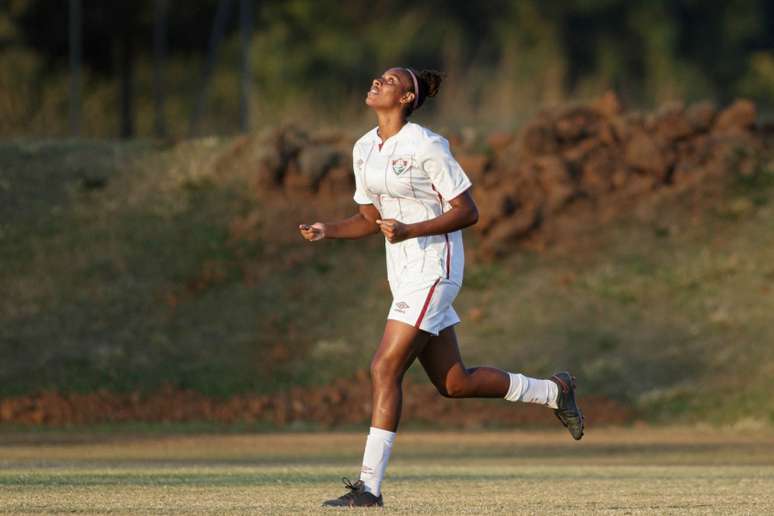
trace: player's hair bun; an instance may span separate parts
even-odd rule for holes
[[[417,74],[418,80],[423,83],[420,87],[424,96],[429,97],[434,97],[438,92],[444,76],[442,73],[434,70],[422,70]]]
[[[417,80],[418,91],[414,92],[417,96],[417,100],[416,107],[409,105],[408,108],[407,115],[409,115],[415,110],[422,106],[426,98],[436,96],[440,88],[441,83],[444,77],[443,73],[433,70],[429,70],[425,69],[415,73],[412,68],[410,72],[414,73]]]

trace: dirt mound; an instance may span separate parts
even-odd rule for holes
[[[687,107],[680,103],[670,103],[649,114],[623,111],[615,94],[610,93],[589,104],[559,107],[541,112],[516,134],[497,132],[483,138],[450,136],[454,154],[473,181],[481,217],[474,229],[481,234],[483,254],[492,254],[545,228],[560,216],[581,204],[585,211],[602,210],[619,211],[654,192],[670,187],[684,187],[713,176],[720,176],[734,172],[754,173],[762,145],[763,131],[756,127],[756,106],[748,100],[738,100],[720,112],[711,102],[700,102]],[[314,197],[350,196],[354,186],[351,170],[351,146],[355,136],[328,131],[308,133],[294,127],[284,127],[241,139],[219,160],[220,169],[247,171],[256,194],[266,200],[278,195]],[[476,140],[483,140],[484,151],[473,152]]]
[[[221,175],[247,175],[250,186],[260,199],[273,199],[279,191],[288,195],[302,196],[308,193],[317,194],[350,192],[353,186],[351,150],[354,139],[344,132],[322,131],[310,133],[293,126],[286,126],[240,137],[219,159],[216,166]]]
[[[270,395],[240,395],[225,399],[216,399],[191,391],[166,387],[152,394],[118,394],[105,391],[82,394],[64,394],[49,392],[0,400],[0,422],[58,426],[130,421],[163,421],[167,422],[208,421],[224,423],[247,422],[270,422],[280,428],[295,422],[316,422],[326,427],[367,422],[371,414],[370,383],[367,372],[361,371],[353,378],[339,380],[330,385],[316,388],[295,388],[289,391]],[[430,385],[418,385],[406,380],[404,394],[403,420],[441,425],[445,427],[481,427],[490,425],[557,424],[551,411],[541,407],[482,400],[444,400]],[[612,400],[594,397],[581,397],[587,420],[597,424],[619,424],[632,421],[634,414],[632,410]]]
[[[484,249],[493,253],[507,242],[522,238],[550,223],[579,202],[590,210],[621,210],[654,192],[669,187],[684,187],[705,179],[734,172],[754,173],[762,143],[755,126],[756,114],[755,105],[741,99],[719,113],[711,103],[698,103],[687,108],[679,103],[668,104],[648,115],[623,112],[615,96],[610,94],[594,104],[558,108],[543,112],[525,126],[509,145],[493,155],[488,167],[468,169],[478,187],[475,195],[481,199],[481,217],[477,228],[483,235]]]

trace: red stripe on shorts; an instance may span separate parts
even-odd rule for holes
[[[415,324],[415,328],[419,328],[424,317],[435,289],[441,278],[438,278],[432,286],[429,291],[422,309],[417,320]]]

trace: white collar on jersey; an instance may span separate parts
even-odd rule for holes
[[[382,141],[382,140],[378,133],[378,126],[369,131],[366,136],[375,143],[379,144],[380,143],[384,144],[389,141],[396,141],[401,139],[405,137],[411,137],[412,129],[418,124],[408,121],[401,128],[398,132],[387,139],[388,140]]]

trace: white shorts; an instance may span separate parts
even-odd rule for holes
[[[460,286],[444,278],[439,278],[404,282],[394,293],[393,300],[387,319],[400,321],[435,335],[444,329],[461,322],[452,305],[460,289]]]

